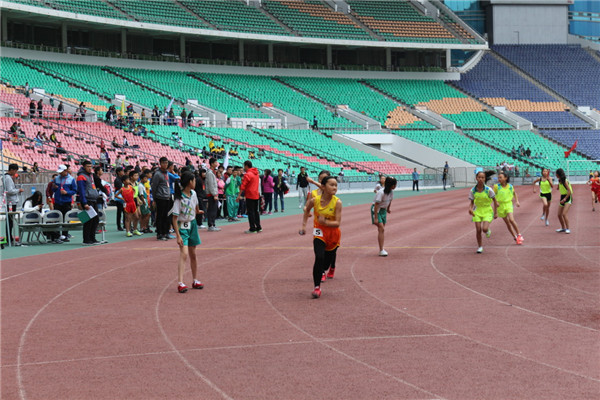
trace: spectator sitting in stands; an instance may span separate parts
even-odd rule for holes
[[[44,141],[42,136],[41,131],[38,131],[35,138],[35,146],[40,147],[41,147]]]
[[[254,159],[256,158],[255,155],[254,151],[249,151],[249,159]]]
[[[129,147],[129,143],[126,136],[123,136],[123,147],[125,148]]]
[[[120,148],[120,145],[118,144],[115,136],[113,136],[113,139],[111,143],[113,147],[113,148],[117,149],[115,148]]]
[[[176,141],[176,142],[180,140],[179,136],[176,132],[172,132],[172,137],[171,135],[172,140]]]
[[[17,145],[21,145],[22,143],[22,142],[17,132],[15,131],[16,132],[11,132],[11,139],[10,139],[13,144]]]
[[[50,142],[54,143],[52,144],[57,144],[58,142],[56,134],[56,132],[57,131],[53,130],[50,136]]]
[[[62,146],[61,142],[57,142],[56,145],[56,153],[59,154],[66,154],[67,152]]]
[[[48,143],[50,141],[46,134],[46,132],[42,132],[41,139],[42,137],[42,142],[44,143]]]
[[[531,156],[531,151],[528,147],[525,151],[525,153],[526,157],[530,158]]]
[[[9,130],[10,130],[11,133],[13,133],[17,132],[18,134],[19,126],[18,128],[18,123],[16,122],[14,122],[11,126]]]

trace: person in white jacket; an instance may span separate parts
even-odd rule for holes
[[[8,211],[12,212],[16,212],[17,205],[19,201],[19,195],[23,192],[22,188],[17,189],[14,180],[19,168],[17,164],[10,164],[7,172],[3,177],[2,181],[3,185],[3,191],[6,196],[6,200]],[[13,229],[13,215],[8,215],[9,233],[8,237],[11,243],[14,241],[12,233]],[[14,244],[19,245],[18,242]]]

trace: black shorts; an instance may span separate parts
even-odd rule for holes
[[[558,204],[562,207],[564,207],[565,204],[572,204],[572,197],[566,194],[561,194],[561,200],[560,198],[561,203],[564,199],[567,199],[564,203]]]
[[[549,203],[552,199],[552,194],[551,192],[549,193],[540,193],[540,198],[546,198]]]

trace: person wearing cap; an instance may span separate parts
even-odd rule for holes
[[[3,177],[2,181],[3,185],[3,190],[6,195],[6,199],[8,211],[15,212],[17,205],[19,202],[19,196],[24,190],[21,188],[17,189],[14,180],[18,176],[17,173],[19,168],[17,164],[10,164],[7,171]],[[12,233],[13,229],[13,214],[8,215],[9,231],[9,241],[13,244],[13,237]]]
[[[85,211],[89,211],[92,207],[98,213],[97,202],[99,194],[94,182],[93,173],[93,168],[92,164],[89,160],[85,160],[82,164],[82,166],[77,175],[77,199],[81,206]],[[83,245],[91,245],[100,244],[100,242],[95,239],[96,232],[99,222],[98,214],[83,224]]]
[[[68,166],[62,164],[58,166],[56,171],[59,175],[54,180],[53,188],[54,192],[54,209],[60,211],[64,215],[72,209],[72,203],[73,197],[77,192],[77,187],[75,179],[70,175]],[[67,243],[69,240],[69,234],[66,230],[61,233],[60,240]]]

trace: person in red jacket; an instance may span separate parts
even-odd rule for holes
[[[248,234],[261,232],[259,205],[260,205],[260,189],[259,191],[260,179],[257,168],[253,168],[251,161],[248,160],[244,162],[244,170],[245,172],[237,199],[236,201],[239,202],[243,193],[246,200],[246,206],[250,229],[244,232]]]

